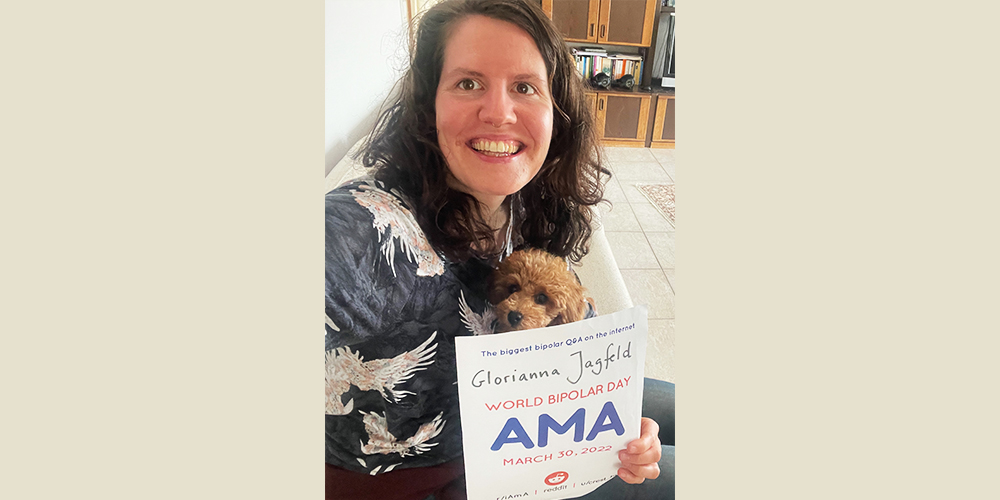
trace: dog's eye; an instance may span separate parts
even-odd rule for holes
[[[548,301],[548,297],[544,294],[540,293],[534,297],[535,302],[540,305],[544,304]]]
[[[516,284],[512,284],[508,286],[508,292],[509,294],[513,294],[519,291],[520,287]]]

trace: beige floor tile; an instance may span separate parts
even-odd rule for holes
[[[607,237],[619,269],[660,269],[660,265],[644,234],[640,232],[607,232]]]
[[[638,270],[622,269],[621,272],[627,288],[634,304],[645,304],[649,307],[649,319],[674,319],[674,297],[663,270]]]
[[[614,173],[605,196],[616,203],[613,211],[603,210],[608,239],[634,304],[646,304],[649,308],[649,332],[645,376],[675,382],[674,359],[675,340],[674,311],[675,274],[674,252],[675,228],[635,187],[635,183],[673,183],[675,178],[675,150],[623,148],[606,148],[608,166]],[[633,266],[648,266],[654,269],[638,269]]]
[[[647,197],[640,191],[637,185],[642,184],[673,184],[673,180],[661,181],[650,181],[628,180],[620,181],[620,188],[625,199],[631,203],[640,204],[649,204],[651,203]]]
[[[672,179],[657,162],[625,162],[616,165],[614,172],[620,182],[634,181],[647,182],[660,182],[669,183],[674,181]]]
[[[675,335],[674,320],[664,319],[652,319],[648,321],[647,352],[645,367],[645,376],[670,382],[675,382]]]
[[[651,149],[645,148],[613,147],[605,147],[605,159],[614,165],[620,164],[622,162],[644,162],[657,161],[650,150]]]
[[[646,232],[645,236],[659,264],[659,267],[665,270],[675,268],[675,263],[674,255],[675,253],[675,232]]]
[[[604,204],[599,205],[601,213],[602,222],[605,232],[616,231],[643,231],[631,208],[629,203],[625,201],[619,202],[613,202],[613,206],[609,207]]]
[[[644,232],[671,232],[676,229],[665,216],[661,213],[650,203],[630,203],[630,207]]]
[[[675,269],[663,269],[666,276],[672,292],[676,293],[676,288]]]
[[[667,165],[661,164],[661,166],[671,179],[676,179],[675,168],[673,164],[669,164]]]
[[[616,178],[613,178],[606,183],[604,194],[604,198],[616,202],[623,202],[628,201],[622,187]]]
[[[658,149],[650,149],[651,155],[659,162],[663,165],[668,164],[674,164],[676,155],[676,149]]]

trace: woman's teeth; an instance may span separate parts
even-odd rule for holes
[[[492,156],[507,156],[515,153],[519,151],[520,147],[515,141],[503,141],[475,140],[471,145],[472,148],[482,153]]]

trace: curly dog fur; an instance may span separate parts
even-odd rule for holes
[[[565,261],[554,255],[538,249],[517,250],[500,263],[498,268],[489,276],[487,298],[494,305],[497,319],[496,333],[530,329],[578,321],[584,318],[588,303],[594,304],[591,298],[585,297],[585,289],[579,282],[575,274],[568,269]]]

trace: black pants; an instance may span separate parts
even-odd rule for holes
[[[659,426],[659,438],[661,442],[661,457],[659,461],[660,475],[656,480],[647,480],[638,485],[628,484],[617,476],[594,491],[579,498],[589,500],[674,500],[674,475],[675,441],[674,408],[675,386],[671,383],[645,377],[643,395],[642,416],[652,418]]]

